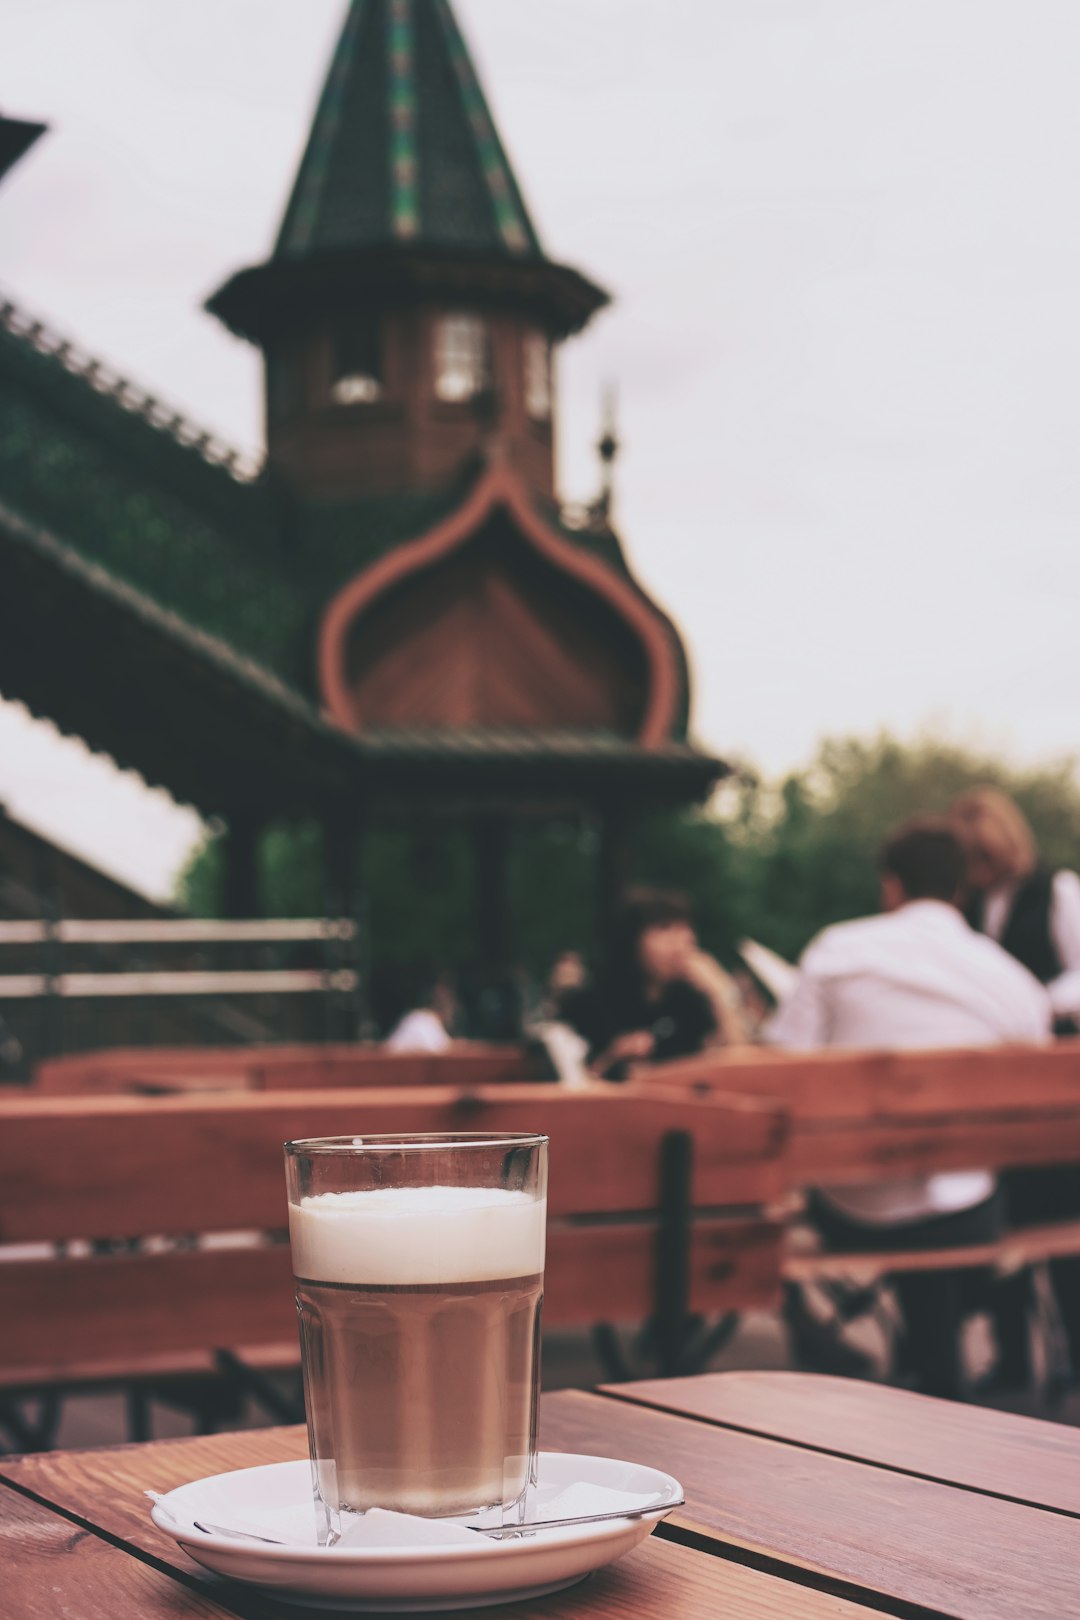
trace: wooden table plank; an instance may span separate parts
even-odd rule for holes
[[[189,1575],[198,1568],[149,1518],[150,1504],[143,1493],[150,1488],[164,1493],[186,1482],[220,1472],[307,1457],[307,1432],[302,1425],[74,1452],[53,1451],[12,1459],[0,1458],[0,1477],[33,1492],[44,1501],[101,1528],[109,1534]]]
[[[1080,1516],[1080,1429],[927,1397],[865,1381],[785,1372],[739,1372],[608,1386],[603,1393],[632,1403],[703,1420],[730,1429],[760,1435],[1024,1503]]]
[[[227,1620],[233,1612],[220,1606],[212,1597],[195,1590],[13,1490],[0,1490],[0,1611],[7,1620],[134,1620]]]
[[[248,1432],[76,1453],[55,1452],[0,1462],[0,1472],[66,1512],[97,1525],[131,1549],[131,1566],[141,1570],[140,1558],[151,1557],[209,1593],[205,1600],[188,1591],[191,1607],[154,1607],[148,1590],[127,1608],[122,1585],[106,1620],[148,1620],[257,1613],[269,1620],[302,1620],[304,1611],[215,1582],[151,1524],[145,1488],[164,1490],[220,1470],[294,1459],[306,1455],[306,1435],[302,1427]],[[767,1574],[712,1557],[706,1552],[662,1541],[654,1535],[643,1546],[559,1601],[559,1615],[567,1620],[623,1620],[631,1614],[644,1620],[713,1620],[722,1613],[726,1620],[870,1620],[871,1610],[837,1597],[796,1586]],[[479,1620],[537,1620],[552,1616],[551,1599],[473,1612]],[[12,1489],[0,1489],[0,1524],[20,1499]],[[73,1521],[57,1518],[62,1544],[81,1533]],[[38,1620],[37,1610],[14,1608],[9,1620]],[[76,1606],[70,1620],[96,1620],[96,1611],[89,1607],[84,1615]],[[169,1577],[150,1571],[167,1589]]]
[[[1059,1620],[1080,1614],[1080,1529],[1071,1518],[882,1469],[614,1400],[572,1391],[549,1395],[543,1411],[543,1444],[616,1456],[666,1469],[683,1481],[689,1504],[668,1523],[702,1532],[728,1547],[747,1550],[796,1578],[826,1579],[848,1583],[859,1591],[962,1620]]]

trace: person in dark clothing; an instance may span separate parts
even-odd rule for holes
[[[977,788],[959,797],[949,815],[965,853],[967,894],[965,910],[971,926],[995,939],[1048,989],[1058,1034],[1077,1034],[1080,1026],[1080,876],[1066,869],[1052,869],[1039,862],[1034,836],[1022,812],[1004,793],[992,788]]]
[[[640,890],[629,897],[620,923],[618,952],[599,988],[581,993],[568,1011],[575,1026],[589,1043],[589,1065],[600,1077],[625,1080],[635,1065],[659,1063],[696,1054],[712,1045],[737,1044],[746,1039],[736,987],[718,963],[699,948],[687,903],[680,895]]]
[[[1020,808],[1000,790],[982,786],[958,797],[949,814],[965,853],[967,884],[966,916],[973,927],[995,939],[1047,988],[1054,1014],[1056,1035],[1076,1035],[1080,1027],[1080,876],[1068,870],[1055,870],[1039,863],[1035,837]],[[1009,1222],[1017,1227],[1080,1218],[1080,1169],[1072,1165],[1006,1172],[1001,1179]],[[1029,1316],[1033,1301],[1032,1273],[1025,1269],[1001,1283],[995,1294],[994,1315],[999,1358],[990,1381],[995,1387],[1027,1388],[1032,1376]],[[1073,1379],[1080,1375],[1080,1259],[1051,1260],[1050,1273],[1068,1343]]]

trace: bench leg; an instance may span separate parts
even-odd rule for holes
[[[693,1140],[689,1131],[671,1131],[663,1137],[660,1153],[660,1223],[657,1242],[653,1334],[660,1377],[676,1376],[680,1371],[691,1324],[689,1318],[690,1210]]]
[[[738,1327],[740,1320],[740,1313],[732,1311],[724,1314],[713,1324],[701,1323],[696,1332],[688,1340],[679,1359],[679,1372],[685,1376],[703,1372],[711,1361],[730,1341]]]
[[[234,1387],[241,1398],[246,1395],[256,1400],[276,1422],[287,1424],[302,1423],[306,1417],[302,1392],[293,1397],[283,1393],[263,1372],[248,1366],[231,1351],[217,1351],[216,1360],[220,1372]]]
[[[36,1452],[50,1450],[54,1447],[63,1409],[63,1393],[50,1392],[40,1397],[37,1418],[31,1418],[27,1415],[24,1402],[13,1399],[0,1400],[0,1428],[9,1436],[12,1443],[11,1449],[17,1452]]]
[[[150,1395],[145,1388],[134,1386],[126,1390],[126,1400],[128,1439],[130,1443],[143,1443],[150,1440],[152,1432],[151,1426]]]
[[[630,1382],[634,1376],[614,1326],[609,1323],[597,1323],[592,1330],[592,1342],[594,1351],[608,1381],[615,1383]]]

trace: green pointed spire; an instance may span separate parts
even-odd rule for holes
[[[30,122],[0,115],[0,179],[25,153],[44,132],[47,126],[41,123]]]
[[[390,245],[453,249],[519,257],[542,257],[542,251],[448,0],[351,0],[273,255],[294,260],[318,254]]]
[[[405,297],[495,303],[518,309],[556,341],[582,328],[609,296],[575,269],[548,260],[533,226],[448,0],[350,0],[274,250],[267,262],[239,271],[211,296],[206,307],[236,333],[262,344],[302,325],[313,309],[325,315]]]

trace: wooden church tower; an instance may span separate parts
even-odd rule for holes
[[[633,578],[603,501],[585,522],[567,523],[556,498],[554,354],[608,299],[592,281],[544,254],[447,0],[351,0],[272,255],[229,279],[207,306],[235,333],[260,347],[265,361],[266,459],[259,470],[72,342],[0,300],[0,690],[227,825],[225,905],[238,916],[260,909],[259,850],[271,823],[305,819],[322,824],[328,891],[343,905],[354,881],[361,827],[425,828],[452,820],[472,829],[476,950],[490,960],[509,959],[506,851],[522,818],[575,817],[596,828],[600,928],[615,912],[628,823],[644,809],[700,801],[726,768],[688,741],[688,666],[677,629]],[[35,130],[8,123],[0,164],[18,153]]]
[[[607,302],[607,295],[578,272],[549,261],[543,252],[447,0],[352,0],[271,260],[232,278],[208,306],[233,329],[265,351],[267,448],[270,461],[294,486],[316,495],[365,496],[447,487],[495,450],[532,496],[554,501],[553,348]]]
[[[553,351],[608,301],[601,288],[544,254],[447,0],[352,0],[270,261],[237,274],[209,301],[210,310],[264,351],[268,470],[299,503],[334,504],[434,493],[448,498],[441,520],[362,569],[324,606],[316,651],[318,687],[326,711],[342,727],[361,734],[391,728],[604,734],[654,745],[671,737],[685,711],[684,665],[673,630],[630,580],[614,546],[563,529],[555,501]]]

